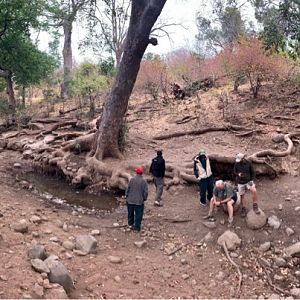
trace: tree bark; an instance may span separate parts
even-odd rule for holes
[[[26,106],[26,90],[25,86],[22,86],[22,92],[21,90],[22,100],[22,107],[25,108]]]
[[[16,102],[13,88],[12,73],[10,70],[5,70],[7,71],[2,72],[2,74],[6,82],[6,90],[9,107],[9,108],[12,113],[15,113],[16,107]]]
[[[68,19],[67,17],[64,21],[63,25],[64,35],[64,45],[62,53],[63,53],[63,71],[64,69],[63,77],[63,81],[61,85],[61,98],[63,99],[68,96],[69,90],[69,85],[71,80],[72,60],[72,26],[73,20]]]
[[[106,101],[100,125],[98,131],[97,139],[96,158],[101,159],[105,157],[110,157],[121,158],[122,156],[118,144],[118,140],[119,130],[128,106],[128,101],[135,83],[143,55],[149,43],[156,44],[153,40],[149,41],[149,36],[152,28],[163,8],[166,0],[133,0],[132,5],[130,21],[123,54],[116,77],[113,84],[111,91]]]

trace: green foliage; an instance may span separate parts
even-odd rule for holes
[[[0,96],[0,117],[5,117],[9,115],[10,111],[7,101]]]
[[[115,62],[113,58],[114,57],[110,57],[105,60],[102,60],[99,65],[100,73],[102,75],[109,77],[113,77],[115,74],[116,73]]]
[[[256,9],[256,16],[258,20],[263,26],[263,30],[261,34],[261,37],[264,42],[265,47],[268,49],[273,49],[278,52],[283,51],[289,54],[293,58],[299,57],[300,53],[300,0],[281,0],[275,4],[268,0],[255,0],[254,5]]]
[[[4,91],[5,89],[6,84],[4,79],[0,77],[0,93]]]

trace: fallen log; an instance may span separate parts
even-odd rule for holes
[[[275,116],[270,117],[274,119],[287,120],[297,120],[295,118],[286,116],[277,115]]]
[[[240,137],[244,137],[252,135],[255,133],[260,133],[264,131],[260,129],[254,129],[256,130],[252,130],[242,133],[236,133],[235,136]]]

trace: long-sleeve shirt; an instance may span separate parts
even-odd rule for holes
[[[130,179],[126,192],[125,197],[126,195],[126,202],[129,204],[141,205],[147,200],[148,194],[148,185],[145,179],[140,175],[136,175],[136,176]]]

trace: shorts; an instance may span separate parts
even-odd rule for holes
[[[253,182],[252,186],[249,181],[248,183],[244,184],[238,184],[238,191],[241,196],[245,194],[247,190],[249,190],[254,187],[255,189],[255,185]]]

